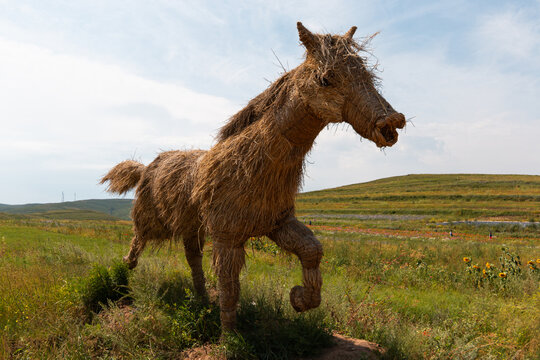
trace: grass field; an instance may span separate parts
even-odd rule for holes
[[[274,359],[312,356],[327,343],[332,331],[377,342],[387,349],[385,358],[432,359],[540,359],[540,239],[539,208],[540,177],[465,175],[416,175],[303,194],[298,199],[298,216],[311,227],[323,244],[325,253],[321,266],[323,275],[323,302],[318,310],[296,315],[288,303],[288,290],[301,281],[300,265],[295,257],[283,253],[267,239],[252,239],[247,244],[247,264],[241,276],[242,296],[239,317],[239,335],[214,348],[232,358],[259,358]],[[123,269],[117,262],[128,249],[131,233],[129,221],[97,221],[57,220],[4,216],[0,223],[0,358],[179,358],[185,349],[204,344],[218,344],[219,316],[217,307],[194,298],[190,291],[191,282],[181,246],[170,244],[157,251],[145,251],[136,270],[129,273],[129,295],[116,302],[111,302],[98,314],[92,313],[89,299],[113,288]],[[210,268],[211,246],[205,248],[205,266],[210,292],[217,286]],[[491,220],[495,223],[456,223],[463,220]],[[528,222],[527,226],[504,221]]]

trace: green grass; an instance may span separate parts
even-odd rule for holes
[[[125,266],[117,262],[127,249],[127,238],[117,239],[118,232],[128,231],[128,224],[104,222],[63,222],[9,220],[0,226],[0,312],[0,357],[31,358],[41,357],[64,358],[179,358],[185,349],[205,344],[214,344],[214,352],[225,353],[231,358],[256,358],[279,359],[312,354],[329,343],[329,327],[320,312],[297,316],[282,296],[276,297],[271,284],[267,283],[264,287],[245,284],[238,320],[239,333],[227,340],[225,348],[218,346],[220,333],[219,308],[215,303],[207,303],[193,296],[189,272],[180,247],[174,245],[157,253],[147,252],[137,270],[127,275]],[[217,282],[209,271],[209,286],[215,288]],[[207,255],[205,269],[209,268]]]
[[[358,235],[339,231],[315,230],[325,249],[322,265],[323,281],[323,303],[318,310],[296,315],[288,303],[288,290],[301,281],[300,267],[295,257],[282,253],[264,238],[247,244],[247,265],[241,276],[242,292],[238,326],[239,334],[218,347],[219,313],[215,303],[207,304],[193,297],[188,269],[181,248],[175,245],[157,252],[145,251],[138,268],[129,275],[129,302],[125,303],[107,295],[92,303],[88,301],[89,284],[109,295],[116,282],[114,273],[123,267],[115,264],[128,249],[130,224],[109,222],[70,222],[56,223],[48,221],[4,220],[0,227],[0,325],[0,354],[17,358],[51,357],[56,358],[177,358],[189,347],[215,343],[213,351],[227,354],[231,358],[263,358],[274,359],[310,356],[328,344],[328,334],[331,330],[377,342],[387,349],[387,358],[515,358],[534,359],[539,350],[540,308],[539,273],[527,268],[526,261],[540,257],[538,239],[529,243],[508,242],[507,248],[522,259],[521,273],[478,283],[477,272],[468,272],[469,266],[462,257],[469,257],[483,269],[487,261],[502,271],[502,244],[451,239],[414,238],[372,235]],[[210,249],[205,250],[205,267],[210,288],[215,288],[216,280],[209,267]],[[89,309],[99,314],[88,317]]]
[[[215,302],[207,303],[193,296],[189,271],[180,245],[172,244],[157,251],[145,250],[137,268],[127,274],[118,262],[128,249],[131,236],[131,222],[64,220],[8,215],[0,219],[0,358],[180,358],[186,349],[203,345],[230,358],[286,359],[301,356],[309,358],[327,345],[331,331],[380,343],[387,350],[385,359],[539,359],[540,347],[540,225],[524,227],[508,223],[475,225],[448,221],[494,218],[523,221],[538,220],[539,177],[472,175],[432,175],[402,177],[299,195],[300,218],[305,222],[312,221],[312,229],[324,246],[322,305],[317,309],[304,314],[295,314],[288,301],[289,289],[301,282],[300,264],[294,256],[286,254],[266,239],[256,239],[246,243],[247,261],[241,276],[242,292],[238,318],[238,333],[219,344],[219,310]],[[215,291],[216,279],[210,268],[211,248],[205,247],[204,265],[209,289]],[[118,288],[127,291],[118,296]],[[423,216],[401,216],[416,213]],[[356,216],[360,214],[385,216]]]

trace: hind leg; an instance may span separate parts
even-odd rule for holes
[[[269,234],[269,238],[282,248],[297,255],[302,264],[303,270],[303,286],[296,286],[291,289],[290,296],[290,302],[294,309],[299,312],[305,311],[319,306],[321,301],[321,297],[320,293],[322,284],[322,279],[319,266],[323,253],[321,244],[315,237],[311,230],[292,216],[290,216],[281,227]]]
[[[183,242],[187,261],[191,269],[192,277],[195,290],[198,296],[205,298],[207,297],[204,274],[202,266],[203,249],[205,241],[205,235],[203,231],[199,232],[196,232],[189,234],[183,236]]]
[[[136,267],[138,263],[138,259],[140,255],[144,249],[146,245],[146,239],[136,233],[132,239],[130,249],[128,255],[123,257],[123,261],[127,264],[130,269],[132,269]]]
[[[226,332],[234,330],[236,323],[236,310],[240,292],[240,286],[239,275],[245,260],[245,256],[244,243],[232,245],[226,242],[219,242],[214,239],[213,256],[213,266],[218,278],[218,286],[220,306],[220,315],[222,327],[222,332]]]

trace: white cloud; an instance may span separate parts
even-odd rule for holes
[[[481,18],[476,34],[477,45],[479,49],[490,56],[526,59],[534,56],[536,59],[540,54],[540,24],[538,21],[539,11],[521,10],[517,10],[511,9],[504,12],[487,15]]]
[[[0,134],[0,166],[13,169],[3,176],[3,183],[16,187],[22,186],[18,179],[25,176],[25,165],[33,162],[35,171],[52,172],[62,170],[76,178],[78,169],[93,169],[96,175],[87,179],[87,186],[93,186],[100,175],[114,163],[137,154],[148,162],[162,149],[209,147],[213,140],[212,136],[225,119],[237,110],[237,106],[223,98],[202,94],[174,84],[162,83],[137,76],[117,66],[93,62],[79,57],[57,53],[32,45],[0,39],[0,76],[2,83],[0,90],[0,118],[2,130]],[[24,192],[36,197],[20,199],[20,192],[11,190],[2,196],[2,202],[45,201],[46,197],[33,194],[29,188]]]

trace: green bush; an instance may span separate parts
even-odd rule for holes
[[[190,293],[191,293],[189,289],[190,284],[189,283],[181,272],[172,272],[174,273],[164,274],[162,279],[158,282],[156,295],[160,300],[164,304],[174,306],[185,301]]]
[[[171,319],[171,327],[170,332],[173,337],[179,340],[181,347],[186,348],[204,344],[208,342],[216,342],[220,335],[220,311],[218,305],[209,303],[193,295],[189,289],[185,289],[186,297],[178,304],[171,305],[165,304],[165,308]]]
[[[248,342],[244,338],[241,334],[237,333],[229,333],[225,335],[224,339],[220,348],[221,353],[224,354],[227,360],[254,360],[258,359],[255,354],[255,350],[253,346]]]
[[[81,279],[79,286],[79,291],[83,305],[86,311],[97,313],[101,311],[103,307],[107,305],[109,301],[115,302],[121,299],[130,300],[128,283],[129,279],[129,269],[124,263],[116,262],[110,268],[97,264],[94,265],[88,277]]]

